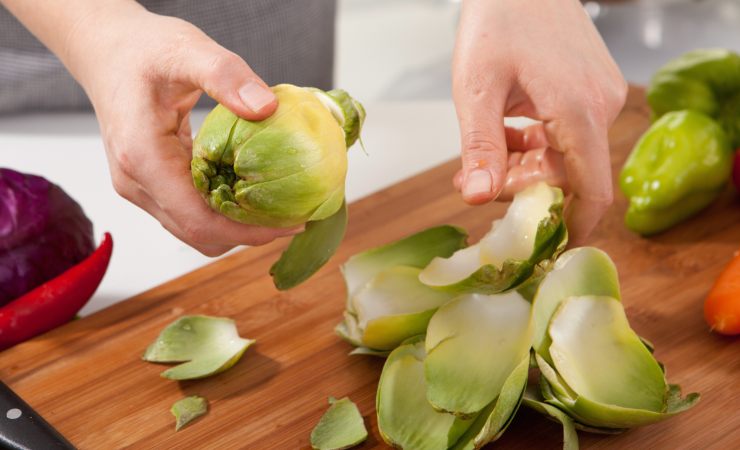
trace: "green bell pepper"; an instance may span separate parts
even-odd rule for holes
[[[734,147],[740,146],[740,55],[727,49],[702,49],[688,52],[664,65],[654,76],[648,88],[647,98],[656,119],[668,112],[687,109],[701,112],[715,119],[721,124]]]
[[[630,201],[625,220],[627,227],[640,234],[647,235],[662,231],[695,214],[710,204],[723,189],[732,169],[733,152],[728,137],[719,124],[705,114],[691,110],[668,112],[654,123],[636,144],[620,175],[620,188]]]

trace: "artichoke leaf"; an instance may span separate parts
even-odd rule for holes
[[[473,418],[466,420],[435,410],[426,399],[426,386],[424,374],[424,360],[425,356],[423,336],[407,341],[390,353],[383,368],[377,390],[376,407],[379,431],[384,441],[395,448],[413,450],[445,450],[454,445],[473,422]]]
[[[453,448],[457,450],[471,450],[480,448],[489,443],[499,439],[511,422],[521,403],[526,386],[530,359],[528,353],[510,374],[503,385],[499,396],[478,414],[473,424]]]
[[[540,394],[534,389],[527,388],[524,394],[522,402],[525,406],[547,417],[552,420],[561,423],[563,430],[563,450],[578,450],[579,446],[575,422],[566,412],[550,404],[546,403]]]
[[[174,416],[176,420],[175,430],[178,431],[200,417],[206,414],[208,410],[208,404],[205,398],[198,396],[189,396],[174,403],[171,408],[171,412]]]
[[[424,364],[427,387],[427,398],[433,407],[463,417],[473,416],[499,397],[508,378],[524,359],[528,365],[532,334],[531,319],[531,305],[516,290],[496,295],[468,294],[456,298],[439,308],[429,323],[425,344],[427,355]]]
[[[423,268],[435,257],[447,257],[466,246],[467,233],[460,228],[448,225],[443,225],[424,230],[389,244],[367,250],[352,257],[341,267],[347,286],[347,290],[350,297],[368,282],[379,272],[385,269],[400,265]],[[347,307],[351,310],[351,304]]]
[[[183,363],[161,373],[162,377],[177,380],[181,380],[201,378],[216,374],[231,368],[241,357],[248,347],[252,345],[256,340],[244,339],[239,336],[233,319],[214,317],[199,315],[181,317],[166,327],[151,345],[146,350],[143,356],[144,361],[159,363]]]
[[[569,297],[562,302],[552,319],[549,331],[552,341],[549,351],[553,361],[553,366],[537,354],[537,361],[541,374],[542,393],[548,403],[560,407],[580,424],[598,429],[622,429],[654,423],[691,408],[699,399],[699,394],[690,394],[682,399],[679,387],[667,384],[663,370],[640,338],[630,328],[620,302],[614,298],[599,296]]]
[[[354,314],[358,321],[358,327],[362,335],[361,341],[363,346],[378,350],[392,350],[407,338],[425,333],[429,321],[437,308],[451,299],[452,294],[436,291],[419,282],[418,275],[421,269],[408,266],[396,266],[380,272],[353,296],[350,300]]]
[[[343,203],[339,210],[333,215],[323,220],[308,222],[305,231],[293,237],[288,247],[282,254],[278,261],[271,267],[270,274],[276,287],[280,290],[286,290],[296,286],[309,278],[325,264],[337,250],[345,234],[347,223],[347,210],[346,203]]]
[[[357,445],[364,441],[368,435],[363,419],[357,407],[348,397],[337,400],[333,398],[329,399],[330,407],[321,418],[311,433],[310,440],[312,448],[319,450],[336,450],[347,449]]]
[[[491,231],[475,245],[459,251],[448,258],[436,257],[424,270],[420,276],[422,282],[435,288],[456,293],[478,293],[493,294],[517,287],[532,275],[538,265],[545,264],[562,251],[567,240],[567,232],[563,218],[563,195],[561,189],[550,187],[544,183],[538,183],[517,194],[503,219],[494,221]]]
[[[533,346],[536,352],[547,359],[551,363],[547,351],[550,341],[547,331],[551,317],[558,307],[561,301],[568,297],[584,295],[604,295],[619,299],[620,295],[618,274],[615,265],[606,253],[594,247],[582,247],[566,251],[556,260],[551,270],[544,277],[537,288],[533,303],[533,311],[534,333]]]

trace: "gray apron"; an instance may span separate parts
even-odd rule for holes
[[[239,55],[270,85],[284,82],[327,89],[332,85],[336,0],[140,0],[141,4],[154,13],[178,17],[194,24],[223,46]],[[0,114],[14,113],[24,111],[73,110],[91,109],[90,104],[84,92],[57,58],[51,53],[0,4]],[[205,94],[201,99],[201,107],[213,103]]]

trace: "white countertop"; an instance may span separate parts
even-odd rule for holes
[[[0,118],[0,166],[44,176],[60,186],[79,202],[93,223],[97,241],[104,231],[110,231],[114,239],[114,253],[108,272],[100,287],[82,313],[88,314],[122,300],[209,263],[212,259],[202,255],[170,235],[155,219],[117,195],[111,185],[101,139],[94,116],[90,114],[49,114]],[[368,118],[362,135],[367,154],[358,146],[351,148],[349,155],[350,164],[347,182],[347,199],[353,201],[457,156],[459,147],[457,125],[452,104],[446,100],[367,104]],[[193,117],[194,128],[201,123],[205,113],[199,110]]]

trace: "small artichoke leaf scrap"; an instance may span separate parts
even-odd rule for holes
[[[463,417],[474,416],[501,395],[507,380],[523,360],[528,365],[532,337],[531,306],[516,290],[497,295],[467,294],[458,297],[439,308],[429,323],[425,341],[426,357],[424,365],[427,388],[427,399],[434,408]],[[523,385],[514,391],[521,395]]]
[[[337,400],[333,398],[329,399],[330,406],[321,418],[311,433],[310,440],[312,448],[319,450],[336,450],[347,449],[358,445],[366,439],[368,435],[363,419],[358,408],[348,397]]]
[[[404,339],[424,332],[429,319],[436,307],[451,297],[447,294],[441,294],[418,282],[418,272],[436,256],[448,256],[465,246],[467,235],[463,230],[452,226],[440,226],[425,230],[390,244],[365,251],[350,258],[342,267],[348,294],[344,320],[334,329],[338,335],[357,347],[366,348],[364,352],[374,353],[391,350]],[[365,342],[363,338],[367,333],[370,342]]]
[[[331,216],[321,220],[307,222],[305,231],[293,237],[288,247],[270,269],[270,274],[277,289],[282,290],[290,289],[307,280],[327,262],[336,251],[341,243],[346,231],[348,219],[346,203],[343,203],[340,209]]]
[[[557,259],[550,270],[543,278],[537,288],[533,303],[533,315],[534,331],[533,346],[536,352],[544,357],[551,363],[547,352],[550,342],[550,338],[547,331],[552,316],[559,306],[561,301],[571,296],[592,295],[600,295],[609,296],[617,299],[621,298],[618,275],[616,267],[609,256],[601,250],[594,247],[581,247],[566,251]]]
[[[522,400],[522,404],[526,407],[535,411],[562,425],[563,431],[563,450],[579,450],[578,436],[576,430],[576,425],[573,419],[564,411],[552,405],[547,403],[540,393],[533,387],[527,387]]]
[[[526,355],[509,376],[502,387],[500,395],[477,415],[474,423],[468,429],[453,448],[457,450],[471,450],[478,449],[489,443],[499,439],[512,421],[521,403],[526,387],[529,365],[529,355]]]
[[[549,329],[551,341],[549,352],[554,362],[552,366],[539,355],[537,359],[541,374],[546,382],[542,391],[547,402],[564,410],[578,422],[589,427],[619,429],[630,428],[657,422],[692,407],[698,400],[698,394],[690,394],[682,399],[679,388],[668,384],[661,366],[629,325],[621,303],[613,298],[601,296],[581,296],[568,298],[562,302],[552,319]]]
[[[494,221],[491,231],[476,244],[458,251],[448,258],[442,257],[434,258],[419,276],[423,283],[438,289],[458,293],[474,293],[495,294],[518,286],[532,275],[538,265],[545,265],[564,249],[567,239],[567,232],[563,218],[563,194],[561,190],[540,182],[518,193],[502,219]]]
[[[386,360],[379,381],[376,400],[376,407],[379,431],[383,440],[389,445],[395,448],[411,450],[445,450],[453,446],[473,423],[473,419],[464,419],[435,410],[427,401],[424,368],[425,353],[423,336],[407,341],[392,351]]]
[[[208,409],[208,403],[205,398],[198,396],[189,396],[174,403],[171,408],[171,412],[174,416],[176,420],[175,430],[178,431],[189,424],[207,413]]]
[[[162,377],[175,380],[182,380],[202,378],[217,374],[231,368],[241,357],[247,348],[253,344],[256,340],[240,338],[233,320],[225,318],[197,315],[181,317],[166,327],[151,345],[146,350],[143,356],[144,361],[159,363],[182,363],[161,373]]]

